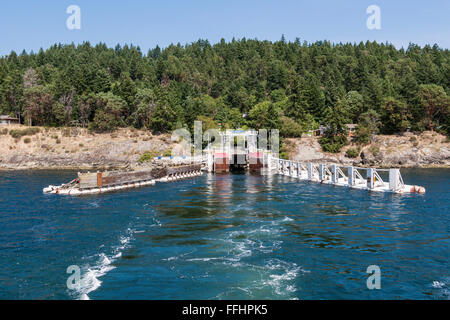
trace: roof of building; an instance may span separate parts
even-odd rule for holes
[[[0,120],[17,120],[17,121],[20,119],[13,117],[11,117],[7,115],[0,115]]]

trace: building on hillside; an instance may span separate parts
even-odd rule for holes
[[[307,135],[310,136],[323,136],[327,129],[327,126],[321,125],[320,126],[318,129],[312,129],[307,132]]]
[[[353,136],[355,134],[357,126],[357,124],[347,124],[345,125],[349,133],[349,136]]]
[[[0,115],[0,125],[5,125],[20,124],[20,122],[18,118],[7,116],[9,115]]]
[[[309,136],[323,136],[328,129],[328,126],[320,125],[321,126],[317,129],[313,130],[309,130],[307,134]],[[357,124],[345,124],[346,129],[348,130],[349,136],[353,136],[356,130],[357,126]]]

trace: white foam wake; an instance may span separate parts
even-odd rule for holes
[[[96,290],[100,287],[102,283],[99,278],[103,276],[108,272],[114,269],[115,267],[111,265],[112,261],[102,252],[100,255],[98,264],[92,267],[88,267],[86,272],[84,274],[81,279],[81,286],[79,290],[79,300],[89,300],[89,293]]]
[[[80,280],[80,287],[77,291],[77,295],[79,300],[90,300],[89,295],[92,292],[98,289],[102,284],[100,278],[107,274],[110,271],[116,268],[113,264],[115,260],[121,257],[123,250],[128,247],[133,235],[133,231],[128,227],[126,235],[121,236],[119,239],[120,244],[113,248],[112,252],[109,256],[104,253],[99,253],[97,262],[92,266],[88,265],[83,268],[84,272],[82,270],[82,276]]]
[[[439,289],[444,287],[445,285],[445,283],[438,281],[433,281],[432,287],[435,288],[439,288]]]
[[[263,274],[267,272],[268,278],[264,279],[264,277],[260,283],[260,285],[270,287],[278,295],[287,295],[290,293],[296,292],[298,289],[295,284],[295,281],[299,274],[300,273],[308,273],[309,271],[303,269],[295,263],[291,262],[287,262],[276,259],[270,259],[263,269]]]
[[[442,279],[439,281],[433,281],[433,283],[431,285],[432,288],[437,289],[438,289],[439,295],[446,299],[450,299],[450,291],[449,287],[450,281],[450,277],[445,277],[447,278]]]

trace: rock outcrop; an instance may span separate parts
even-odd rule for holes
[[[446,137],[435,132],[428,131],[418,135],[407,133],[403,135],[379,135],[375,137],[372,143],[361,148],[359,157],[355,158],[350,158],[346,156],[346,151],[350,148],[358,148],[358,146],[351,144],[342,149],[340,153],[335,154],[322,152],[319,142],[317,137],[307,137],[299,139],[288,139],[289,150],[291,159],[298,161],[324,162],[337,163],[345,165],[383,167],[450,167],[450,144]]]
[[[36,134],[19,138],[14,138],[8,133],[0,135],[0,169],[119,169],[124,169],[136,165],[137,161],[144,152],[151,151],[156,155],[161,155],[173,146],[168,135],[153,136],[150,132],[130,129],[121,129],[115,133],[91,134],[85,129],[74,128],[56,129],[41,128],[40,132]],[[23,129],[23,126],[7,127],[0,128],[9,130],[16,129]]]
[[[0,169],[77,169],[81,170],[98,169],[131,169],[141,166],[161,166],[161,163],[147,163],[139,164],[138,160],[147,150],[156,155],[162,155],[174,147],[169,135],[154,136],[148,131],[129,129],[121,129],[114,133],[96,134],[89,133],[87,129],[73,128],[40,128],[40,132],[32,135],[19,138],[15,138],[9,133],[13,129],[24,130],[25,126],[1,126],[0,131]],[[346,151],[350,148],[357,148],[357,145],[348,145],[338,154],[326,153],[322,151],[317,137],[306,137],[299,139],[285,139],[285,144],[290,152],[290,159],[300,161],[324,162],[358,166],[391,167],[450,167],[450,144],[445,136],[437,133],[428,131],[418,135],[407,133],[401,136],[395,135],[377,135],[371,144],[361,148],[359,157],[353,158],[346,157]]]

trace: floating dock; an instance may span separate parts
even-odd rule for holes
[[[78,173],[78,177],[70,182],[59,186],[49,186],[43,189],[43,193],[53,194],[70,195],[74,196],[79,195],[97,194],[145,186],[153,185],[157,182],[167,182],[194,177],[202,174],[201,165],[188,165],[173,167],[169,167],[153,170],[127,171],[118,171],[89,173]]]
[[[426,192],[425,188],[421,186],[405,184],[398,168],[384,169],[356,167],[357,166],[344,166],[336,164],[331,164],[306,162],[297,162],[278,158],[269,150],[265,150],[253,148],[228,148],[209,149],[204,160],[206,169],[210,172],[220,173],[232,171],[233,167],[244,168],[252,172],[265,172],[268,174],[278,174],[296,178],[300,180],[305,180],[364,190],[380,192],[403,193],[417,193],[422,194]]]
[[[366,168],[349,166],[342,166],[335,164],[328,164],[306,163],[297,162],[276,158],[270,160],[275,162],[274,170],[279,174],[303,180],[313,181],[321,183],[358,189],[382,192],[403,193],[418,193],[422,194],[426,192],[425,188],[421,186],[409,185],[404,184],[399,168],[387,169]],[[386,182],[381,178],[384,174]],[[273,162],[268,165],[271,169]]]
[[[270,148],[266,146],[262,148],[257,144],[258,132],[251,130],[228,130],[221,133],[222,143],[218,145],[213,145],[194,157],[182,157],[183,163],[198,163],[194,164],[166,167],[157,170],[118,172],[79,173],[78,178],[65,185],[44,187],[44,193],[76,195],[101,193],[155,184],[157,182],[169,182],[201,175],[203,170],[210,172],[220,173],[238,170],[245,170],[270,174],[278,174],[298,179],[339,186],[371,191],[398,193],[396,194],[415,193],[422,194],[426,192],[425,187],[405,184],[398,168],[382,169],[309,162],[305,163],[282,159]],[[166,165],[172,161],[172,157],[165,159],[161,159]],[[240,142],[236,147],[235,140]]]

